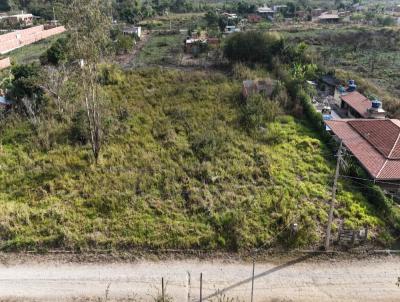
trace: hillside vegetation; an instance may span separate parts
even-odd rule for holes
[[[285,33],[291,41],[296,43],[301,41],[306,43],[314,48],[316,57],[321,65],[336,71],[336,76],[345,83],[350,78],[355,79],[359,86],[360,90],[368,96],[372,98],[376,97],[382,100],[384,108],[394,117],[398,118],[400,115],[400,88],[399,83],[400,75],[399,73],[400,61],[399,51],[400,47],[400,30],[393,28],[385,28],[359,27],[340,29],[323,29]]]
[[[240,122],[244,113],[240,98],[240,82],[214,71],[212,73],[155,69],[143,69],[125,73],[114,70],[106,87],[109,96],[106,138],[98,166],[93,163],[90,147],[83,142],[83,148],[71,135],[71,124],[59,117],[45,127],[39,135],[27,120],[12,114],[3,120],[0,130],[0,244],[3,249],[31,249],[64,248],[68,249],[195,248],[218,250],[239,250],[269,245],[302,246],[319,243],[327,220],[327,211],[334,164],[330,151],[321,142],[306,121],[285,115],[278,115],[267,122],[263,131],[255,133],[244,130]],[[340,181],[337,210],[348,226],[370,225],[374,235],[386,232],[386,227],[358,189]],[[294,222],[299,224],[299,233],[291,237],[288,226]]]

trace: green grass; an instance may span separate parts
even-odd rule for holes
[[[153,34],[149,40],[141,51],[136,59],[136,65],[140,66],[157,65],[165,65],[176,64],[178,63],[180,54],[182,54],[183,50],[183,41],[185,36],[181,34],[169,35],[161,35]]]
[[[67,141],[68,126],[56,124],[44,127],[52,148],[44,148],[40,136],[24,120],[10,119],[1,127],[0,162],[0,239],[3,249],[68,248],[73,249],[184,248],[198,248],[216,250],[237,250],[260,246],[270,242],[274,245],[305,246],[319,243],[325,227],[334,163],[325,156],[329,151],[319,140],[306,122],[289,116],[282,116],[268,125],[264,134],[250,135],[238,123],[240,113],[237,101],[241,86],[220,73],[185,72],[156,69],[147,69],[119,75],[120,83],[106,87],[110,97],[109,111],[111,115],[107,120],[107,137],[98,166],[93,164],[89,146],[76,146]],[[380,232],[386,232],[385,227],[360,192],[341,182],[339,186],[337,212],[351,226],[370,225],[373,237]],[[294,221],[301,227],[297,236],[291,237],[286,227]]]

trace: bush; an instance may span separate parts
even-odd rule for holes
[[[232,35],[228,38],[224,47],[224,56],[232,62],[258,63],[269,64],[272,62],[272,58],[283,49],[283,41],[280,36],[272,34],[257,32],[240,32]]]
[[[41,55],[40,60],[43,65],[48,64],[58,65],[63,62],[66,61],[67,57],[67,39],[65,38],[58,38],[45,53]]]
[[[72,119],[72,125],[70,129],[69,138],[71,142],[84,145],[88,143],[89,139],[89,135],[87,123],[87,118],[86,113],[84,110],[80,110],[78,111],[77,111]]]
[[[275,101],[268,100],[264,96],[260,95],[253,95],[247,99],[245,105],[241,109],[240,122],[243,127],[248,131],[265,127],[266,123],[274,121],[277,116],[281,114],[281,109],[279,103]]]
[[[131,36],[120,34],[119,36],[118,34],[115,44],[115,52],[118,54],[124,54],[129,52],[134,46],[134,40],[132,36]]]

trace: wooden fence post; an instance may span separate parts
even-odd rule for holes
[[[164,277],[162,277],[162,302],[165,302],[165,298],[164,283]]]
[[[254,286],[255,270],[255,259],[253,259],[252,277],[252,281],[251,294],[251,302],[253,302],[254,292]]]
[[[202,283],[203,275],[201,272],[200,277],[200,300],[198,301],[202,302]]]

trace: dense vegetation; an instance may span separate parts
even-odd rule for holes
[[[15,102],[13,109],[5,113],[0,129],[0,208],[0,249],[31,249],[64,248],[70,249],[185,248],[219,249],[232,251],[269,246],[306,246],[319,244],[325,228],[334,161],[330,144],[324,134],[321,116],[310,103],[310,97],[314,92],[305,80],[314,80],[322,70],[315,64],[315,57],[305,43],[288,42],[279,35],[255,32],[235,34],[225,41],[223,48],[226,69],[205,71],[152,68],[148,65],[179,65],[182,34],[171,31],[152,36],[137,58],[137,64],[147,67],[123,72],[116,66],[102,62],[110,61],[110,53],[126,53],[133,43],[111,29],[107,7],[99,7],[100,0],[82,0],[79,7],[67,10],[69,34],[55,41],[40,58],[41,63],[13,66],[10,80],[6,82],[7,96]],[[335,225],[340,217],[348,227],[370,226],[372,237],[390,241],[393,227],[398,227],[398,216],[380,189],[372,189],[364,194],[352,183],[340,180]],[[242,79],[272,77],[277,83],[271,96],[253,96],[245,101],[240,97]],[[298,234],[290,232],[291,223],[299,224]]]
[[[242,113],[238,104],[239,84],[218,73],[166,71],[149,69],[125,74],[116,71],[113,75],[113,84],[107,86],[111,102],[109,104],[110,115],[107,125],[108,138],[98,166],[93,164],[90,148],[67,135],[77,127],[73,122],[54,122],[46,131],[48,142],[43,144],[43,133],[39,133],[25,120],[10,115],[1,128],[1,223],[3,248],[65,247],[70,248],[125,248],[129,247],[237,249],[258,246],[269,241],[302,245],[318,242],[322,225],[327,221],[326,212],[333,165],[326,158],[326,149],[306,123],[288,116],[278,116],[274,122],[267,121],[265,133],[248,135],[239,122]],[[382,222],[361,195],[341,182],[339,196],[339,212],[349,225],[368,225],[385,228]],[[290,239],[286,226],[293,222],[299,223],[300,231],[296,237]]]
[[[391,116],[396,117],[400,117],[400,103],[398,99],[400,95],[400,86],[398,85],[400,60],[399,56],[400,42],[398,29],[389,28],[377,29],[361,27],[357,28],[346,28],[341,30],[321,29],[306,32],[302,31],[286,33],[287,38],[295,43],[302,41],[315,49],[315,59],[323,66],[336,72],[336,76],[344,82],[351,78],[355,79],[359,85],[359,90],[372,98],[376,97],[382,100],[384,108],[390,112]]]

